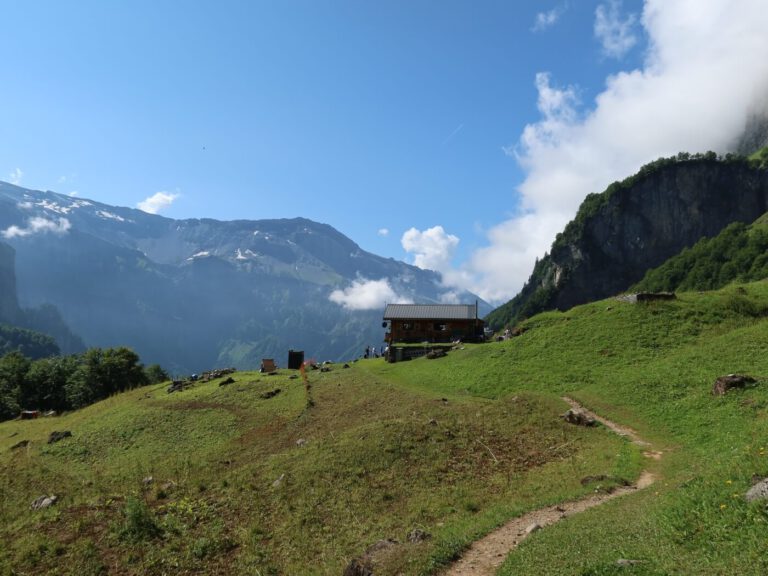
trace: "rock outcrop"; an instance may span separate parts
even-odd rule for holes
[[[576,305],[615,295],[640,280],[646,271],[659,265],[704,237],[715,236],[731,222],[751,223],[768,210],[768,171],[743,158],[718,159],[714,153],[694,157],[684,154],[674,158],[659,160],[642,168],[636,175],[611,185],[601,194],[590,194],[582,204],[577,215],[556,238],[549,255],[538,261],[528,282],[515,298],[489,315],[486,320],[496,329],[548,309],[566,310]]]

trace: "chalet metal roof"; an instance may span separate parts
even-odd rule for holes
[[[476,317],[476,305],[418,304],[387,304],[384,314],[384,320],[399,319],[424,319],[447,320],[474,320]]]

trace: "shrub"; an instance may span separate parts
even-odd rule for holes
[[[126,502],[124,513],[124,522],[119,534],[121,539],[131,542],[136,542],[153,539],[161,534],[161,529],[157,524],[153,514],[144,501],[134,497],[129,497]]]

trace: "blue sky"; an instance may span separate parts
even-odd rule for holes
[[[654,70],[662,76],[677,47],[669,30],[690,25],[690,40],[711,32],[717,18],[690,24],[691,0],[603,1],[330,1],[316,0],[179,2],[30,1],[0,3],[3,25],[0,48],[4,81],[0,99],[0,179],[123,206],[136,206],[161,191],[169,201],[148,208],[174,218],[258,219],[303,216],[332,225],[370,251],[439,269],[452,286],[473,288],[496,302],[512,296],[529,272],[533,256],[542,254],[585,193],[600,190],[618,176],[609,170],[566,191],[540,181],[547,162],[561,163],[552,150],[591,150],[599,140],[616,170],[628,170],[689,143],[718,145],[723,138],[681,130],[689,139],[674,137],[614,159],[615,147],[600,134],[585,143],[576,139],[600,113],[601,102],[616,78],[626,76],[625,90],[647,93]],[[525,246],[504,244],[510,221],[524,237],[527,216],[549,214]],[[739,26],[763,12],[759,0],[745,1]],[[520,256],[512,262],[493,255],[506,248]],[[650,118],[638,118],[636,126],[648,126]]]

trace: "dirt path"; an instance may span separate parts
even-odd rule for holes
[[[444,572],[442,576],[477,576],[494,575],[510,551],[514,549],[531,533],[572,515],[579,513],[613,499],[645,488],[654,483],[657,478],[647,470],[642,472],[636,483],[631,486],[619,488],[608,494],[595,494],[576,501],[567,502],[532,511],[514,519],[471,545],[457,562]],[[563,400],[572,407],[589,415],[617,434],[628,437],[633,443],[644,448],[643,454],[648,458],[660,459],[662,453],[651,449],[650,444],[640,438],[634,430],[606,419],[586,409],[573,399],[564,396]]]

